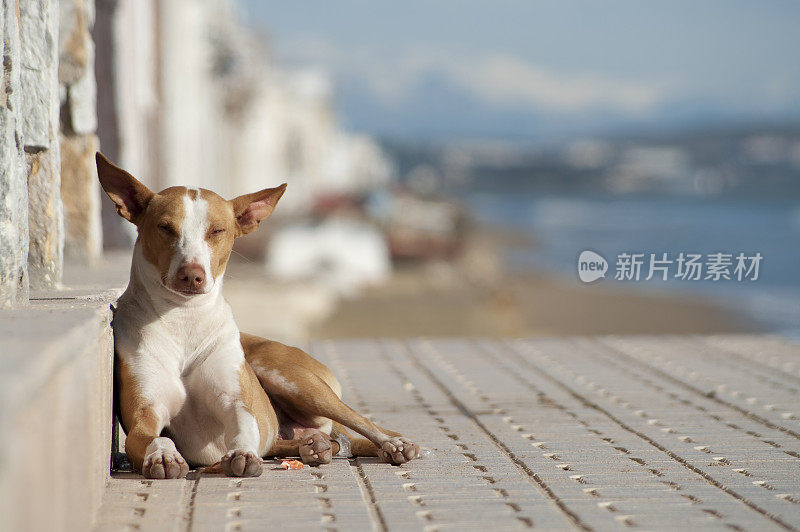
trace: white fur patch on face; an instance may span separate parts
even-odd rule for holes
[[[178,269],[186,263],[197,263],[204,269],[206,280],[203,292],[208,293],[213,289],[216,283],[211,271],[211,249],[206,239],[209,224],[208,219],[208,202],[201,198],[199,189],[187,189],[187,195],[183,197],[184,209],[184,218],[181,223],[180,236],[171,261],[167,279],[174,280]],[[191,198],[190,191],[194,191],[195,200]]]

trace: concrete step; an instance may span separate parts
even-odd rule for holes
[[[84,530],[90,527],[108,482],[112,432],[112,374],[113,346],[110,303],[117,297],[119,290],[99,290],[95,288],[39,294],[29,307],[0,312],[0,517],[0,530]]]

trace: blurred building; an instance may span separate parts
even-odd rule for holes
[[[242,24],[231,0],[100,0],[97,6],[98,81],[106,100],[100,108],[100,138],[104,153],[156,190],[175,185],[193,185],[211,189],[228,198],[286,182],[290,184],[277,215],[306,213],[316,197],[332,190],[350,192],[384,183],[392,170],[383,153],[371,139],[349,135],[339,127],[333,110],[330,81],[318,71],[290,71],[271,61],[266,44]],[[103,221],[107,232],[106,245],[124,245],[128,237],[118,229],[119,222],[110,206]]]
[[[0,0],[4,83],[0,111],[0,306],[27,302],[29,287],[50,289],[60,285],[64,258],[89,265],[100,258],[103,246],[129,247],[133,240],[133,228],[118,217],[109,201],[101,201],[93,154],[98,149],[156,191],[174,185],[192,185],[212,189],[227,198],[288,182],[289,188],[277,216],[308,214],[320,196],[361,194],[390,180],[393,168],[382,150],[368,137],[349,134],[339,126],[332,105],[331,83],[321,72],[287,70],[271,60],[267,44],[242,23],[232,0],[43,0],[27,2]]]

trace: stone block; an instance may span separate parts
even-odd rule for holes
[[[97,128],[97,114],[96,109],[97,89],[93,70],[89,69],[85,73],[75,84],[69,86],[68,91],[68,98],[70,125],[73,132],[80,135],[94,133]]]
[[[61,83],[68,85],[74,84],[83,77],[87,70],[93,68],[93,63],[90,59],[91,43],[88,7],[86,0],[61,0],[59,4],[60,16],[59,39],[59,57],[58,76]]]
[[[62,114],[62,121],[68,120],[68,123],[62,123],[62,131],[80,134],[94,133],[97,128],[96,97],[96,86],[94,70],[94,45],[91,33],[91,28],[94,21],[94,6],[90,0],[65,0],[60,3],[60,31],[58,79],[67,92],[67,97],[61,104],[69,106]]]
[[[27,207],[27,191],[21,125],[18,116],[21,107],[19,21],[16,9],[16,2],[4,0],[0,4],[0,27],[3,37],[0,41],[3,62],[0,92],[0,309],[26,302],[28,295],[27,260],[28,246]]]
[[[28,208],[29,242],[28,265],[30,284],[32,288],[38,289],[56,286],[60,283],[62,274],[64,237],[63,228],[63,210],[60,194],[60,158],[57,149],[25,154],[28,179]]]
[[[26,150],[50,149],[57,141],[59,99],[57,71],[58,55],[56,47],[58,31],[58,4],[50,0],[33,0],[20,3],[20,30],[21,44],[20,59],[22,67],[20,71],[22,98],[21,115]]]
[[[97,136],[91,135],[61,136],[61,197],[64,209],[65,227],[65,258],[70,261],[91,265],[97,262],[102,252],[102,232],[100,212],[100,189],[96,171],[94,155],[98,148]]]
[[[36,288],[57,286],[61,279],[63,244],[63,223],[60,199],[60,165],[58,136],[59,90],[57,75],[58,49],[58,3],[52,0],[31,0],[19,3],[20,37],[20,79],[21,105],[19,109],[28,185],[28,221],[29,233],[28,272],[31,285]]]

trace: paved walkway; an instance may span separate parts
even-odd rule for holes
[[[127,473],[112,478],[98,522],[98,530],[115,530],[124,525],[145,530],[262,530],[267,529],[386,530],[625,529],[763,530],[800,529],[800,347],[769,337],[722,336],[716,337],[629,338],[511,341],[440,340],[319,342],[309,348],[340,377],[349,404],[384,425],[401,431],[429,450],[426,457],[401,467],[391,467],[371,459],[337,460],[325,467],[286,471],[269,461],[260,479],[233,479],[211,475],[179,481],[148,481]]]

